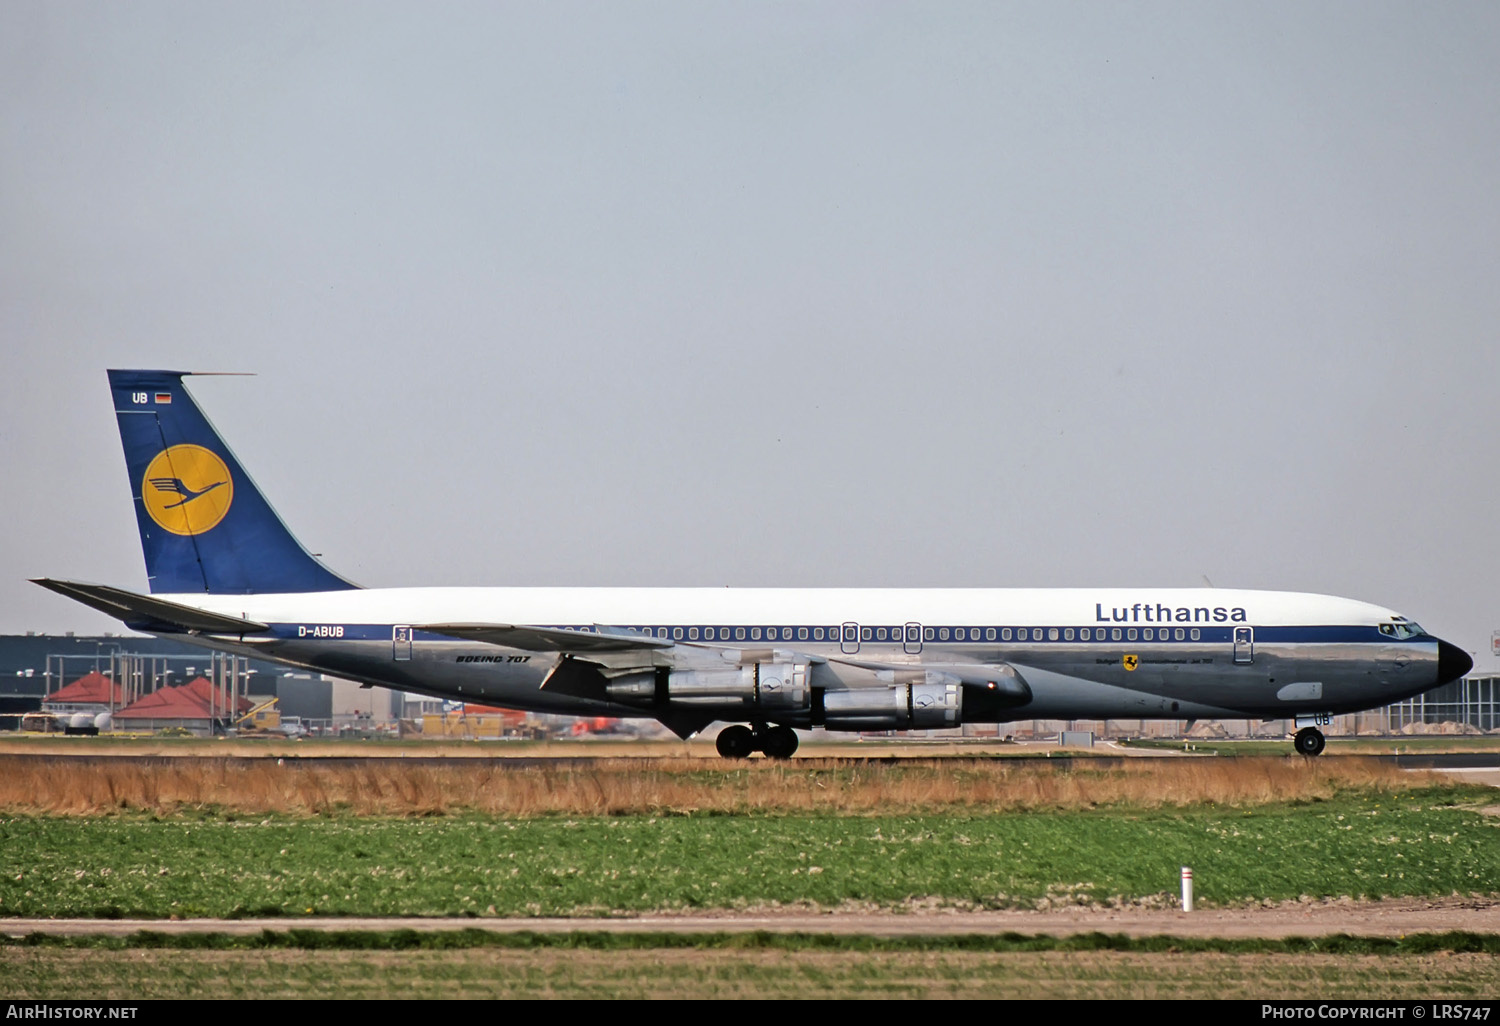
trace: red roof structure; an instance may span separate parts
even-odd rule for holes
[[[144,696],[126,708],[114,714],[114,720],[137,719],[162,720],[170,719],[205,720],[212,716],[221,719],[231,716],[229,692],[225,687],[214,688],[208,680],[200,676],[184,685],[161,688]],[[247,699],[239,698],[232,715],[237,716],[250,710],[253,706]]]
[[[527,714],[520,711],[507,708],[469,702],[463,704],[463,714],[468,715],[486,715],[499,716],[506,722],[523,723]]]
[[[103,706],[124,706],[124,690],[121,686],[97,671],[93,671],[48,695],[44,701],[48,703],[63,704],[97,704]]]

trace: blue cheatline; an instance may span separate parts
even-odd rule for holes
[[[151,592],[250,594],[344,590],[357,587],[322,566],[291,534],[184,387],[185,372],[158,370],[112,370],[108,372],[133,496]]]

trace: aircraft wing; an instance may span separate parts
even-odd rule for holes
[[[596,625],[594,631],[579,631],[550,627],[489,623],[439,623],[415,625],[415,629],[522,650],[571,654],[587,654],[609,652],[641,652],[672,648],[675,643],[667,639],[623,632]]]
[[[263,632],[269,629],[266,624],[246,619],[211,612],[110,586],[42,578],[32,579],[34,583],[122,620],[132,627],[140,626],[149,630],[154,625],[198,632],[220,634],[242,634]]]

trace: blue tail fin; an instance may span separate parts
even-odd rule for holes
[[[153,370],[109,370],[109,377],[134,500],[151,593],[262,593],[342,590],[357,587],[328,570],[304,549],[286,528],[183,386],[184,372]]]

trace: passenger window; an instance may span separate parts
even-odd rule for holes
[[[1154,639],[1154,633],[1152,628],[1145,628],[1143,631],[1143,639],[1149,641]]]
[[[1057,641],[1059,638],[1059,630],[1056,628],[1051,628],[1048,632],[1048,637],[1050,641]]]
[[[672,634],[673,638],[679,640],[683,638],[683,628],[679,627],[674,627],[672,630]]]
[[[1111,631],[1111,640],[1118,641],[1122,640],[1122,630],[1119,628],[1113,628]]]
[[[923,632],[925,641],[931,641],[935,639],[935,629],[930,627],[926,627]]]
[[[818,641],[824,640],[824,628],[821,626],[814,628],[814,639]]]
[[[960,640],[958,641],[966,640],[966,633],[964,628],[956,628],[954,632],[955,640]]]
[[[1197,628],[1192,628],[1190,634],[1191,632],[1191,640],[1196,641],[1200,640],[1201,636],[1201,631]]]
[[[1127,631],[1127,640],[1133,641],[1137,639],[1137,629],[1133,628],[1129,628]]]
[[[987,641],[992,641],[996,640],[996,629],[992,627],[986,629],[985,636]]]
[[[1184,629],[1180,628],[1176,628],[1174,632],[1175,640],[1180,641],[1184,640],[1185,634]]]
[[[1013,632],[1011,628],[1003,628],[1001,631],[1001,640],[1008,641],[1012,640]]]
[[[804,627],[799,627],[797,630],[797,636],[798,640],[808,640],[808,628]]]
[[[949,640],[949,628],[946,627],[939,629],[939,638],[944,641]]]
[[[698,639],[699,635],[699,630],[696,626],[689,629],[689,637],[692,641]]]
[[[1073,628],[1066,628],[1064,631],[1064,640],[1069,641],[1074,640],[1075,633]]]
[[[873,630],[869,627],[863,627],[860,632],[862,641],[869,641],[873,640]]]

